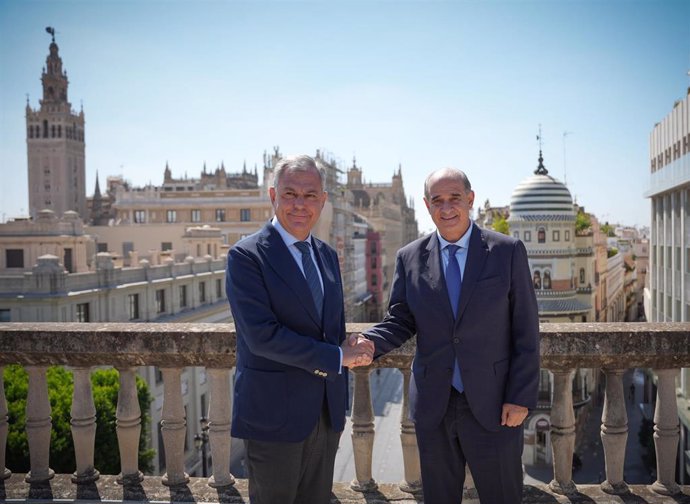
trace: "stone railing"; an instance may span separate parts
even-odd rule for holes
[[[233,326],[221,324],[148,324],[0,323],[0,500],[69,499],[148,501],[248,502],[245,480],[235,480],[230,471],[230,374],[235,362],[235,335]],[[592,502],[690,503],[690,488],[675,483],[675,463],[679,439],[679,422],[676,409],[675,380],[681,367],[690,367],[690,324],[615,323],[545,324],[541,325],[541,366],[554,374],[554,386],[551,424],[554,476],[549,485],[526,487],[524,503]],[[372,476],[372,457],[375,432],[369,380],[370,368],[354,369],[354,398],[351,421],[356,477],[350,484],[334,483],[335,503],[419,502],[420,472],[414,425],[407,418],[407,391],[415,341],[379,359],[374,366],[400,368],[404,378],[401,428],[404,480],[400,485],[376,482]],[[652,486],[629,486],[622,478],[628,432],[622,377],[626,368],[652,368],[658,377],[654,434],[657,463],[657,480]],[[575,420],[571,387],[575,368],[601,368],[606,376],[606,391],[601,433],[607,479],[599,486],[574,485],[571,474],[575,439]],[[209,436],[213,465],[209,479],[191,478],[185,473],[183,457],[186,427],[180,380],[185,366],[206,366],[209,381]],[[140,472],[137,459],[141,417],[135,386],[136,367],[157,365],[162,372],[165,390],[161,421],[167,473],[160,477],[145,477]],[[121,462],[121,474],[116,477],[100,475],[94,466],[95,410],[89,377],[94,366],[113,366],[120,372],[120,389],[115,417]],[[51,412],[45,372],[50,365],[68,365],[75,376],[71,420],[77,467],[73,475],[54,475],[49,466]],[[1,372],[7,364],[22,364],[29,374],[26,420],[30,455],[30,473],[14,476],[4,464],[9,419]],[[349,333],[366,328],[366,324],[348,324]],[[475,493],[469,490],[467,502],[477,502]]]

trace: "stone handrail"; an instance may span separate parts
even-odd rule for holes
[[[73,369],[75,384],[71,416],[77,468],[71,479],[76,486],[90,484],[101,478],[93,464],[95,413],[89,376],[93,366],[114,366],[121,374],[116,418],[122,472],[118,479],[123,485],[143,482],[137,460],[141,413],[138,406],[134,379],[137,366],[158,366],[163,374],[164,390],[162,429],[167,473],[158,481],[171,488],[190,483],[183,465],[185,425],[180,383],[181,369],[187,366],[206,366],[210,382],[209,433],[214,472],[207,482],[213,488],[226,488],[236,483],[229,470],[230,450],[230,371],[235,363],[235,331],[231,324],[0,323],[0,481],[12,475],[4,463],[8,423],[1,368],[9,364],[23,364],[29,375],[26,423],[32,468],[24,480],[32,485],[48,482],[54,475],[48,464],[51,422],[45,371],[49,365],[66,365]],[[602,441],[606,464],[606,478],[600,489],[609,494],[620,494],[630,490],[622,477],[628,431],[622,380],[623,370],[636,367],[652,368],[658,376],[658,391],[654,421],[657,458],[657,480],[651,487],[659,502],[677,502],[684,489],[675,483],[674,465],[680,435],[675,398],[675,378],[680,367],[690,367],[690,324],[682,323],[541,324],[541,365],[554,373],[554,398],[551,413],[554,478],[546,490],[554,495],[572,495],[582,490],[572,482],[572,461],[575,438],[575,419],[573,409],[572,378],[576,368],[601,368],[607,377],[605,405],[602,420]],[[373,366],[354,370],[355,393],[352,414],[352,433],[356,477],[350,488],[368,493],[378,489],[371,472],[374,435],[374,418],[369,385],[369,372],[372,367],[394,367],[403,371],[404,388],[401,436],[405,480],[399,488],[407,493],[420,490],[420,472],[414,425],[407,418],[407,388],[415,342],[411,341],[375,362]],[[369,324],[348,324],[347,332],[359,332]],[[663,495],[675,496],[664,501]]]

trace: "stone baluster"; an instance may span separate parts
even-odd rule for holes
[[[73,368],[74,385],[71,412],[71,429],[75,451],[76,465],[76,470],[72,477],[72,482],[78,484],[91,482],[99,479],[99,473],[94,466],[94,455],[96,428],[96,411],[93,398],[90,376],[91,369],[87,367]]]
[[[141,413],[136,386],[136,368],[131,366],[126,368],[118,368],[120,386],[116,414],[116,428],[121,464],[121,473],[116,482],[122,484],[137,483],[143,481],[143,475],[138,468],[138,456],[141,427]]]
[[[49,400],[46,375],[47,366],[26,366],[29,379],[26,412],[26,427],[30,456],[30,472],[25,476],[25,481],[31,483],[40,483],[45,482],[53,478],[54,472],[49,466],[50,437],[52,424],[51,417],[51,408]]]
[[[415,431],[415,427],[409,416],[409,386],[411,370],[408,366],[399,370],[403,373],[403,395],[401,415],[401,441],[403,457],[404,471],[404,480],[400,485],[401,490],[408,492],[416,492],[421,490],[421,475],[419,453]]]
[[[654,418],[654,440],[656,451],[657,479],[651,487],[656,492],[663,495],[674,495],[682,492],[679,486],[675,481],[675,466],[679,440],[679,422],[675,390],[675,382],[679,369],[655,369],[658,378],[657,385],[657,391],[656,406]]]
[[[352,421],[352,437],[355,466],[355,478],[351,483],[351,489],[358,491],[371,491],[376,489],[377,485],[372,476],[372,464],[374,437],[374,418],[369,379],[370,367],[358,367],[351,370],[354,376],[354,394],[351,421]]]
[[[574,372],[573,368],[563,370],[553,370],[554,388],[553,401],[551,413],[551,440],[553,456],[554,474],[554,479],[550,482],[549,487],[553,492],[564,495],[575,493],[576,488],[572,478],[572,465],[575,437],[575,421],[572,396],[572,383]]]
[[[6,448],[8,433],[8,410],[4,388],[4,367],[0,365],[0,481],[7,479],[12,475],[11,471],[5,467],[6,459]]]
[[[162,412],[161,429],[165,451],[166,473],[162,478],[162,483],[168,486],[181,485],[189,482],[189,477],[184,470],[186,425],[185,412],[182,399],[181,386],[181,375],[183,368],[161,368],[164,384],[164,399]]]
[[[233,485],[236,481],[230,472],[231,430],[231,402],[230,369],[206,369],[209,376],[209,439],[213,463],[213,473],[209,479],[208,483],[210,487],[218,488]]]
[[[623,479],[626,446],[628,435],[628,426],[622,377],[624,369],[604,369],[606,380],[605,400],[602,415],[601,437],[604,451],[606,470],[606,479],[601,485],[602,490],[611,494],[622,494],[628,492],[628,486]]]

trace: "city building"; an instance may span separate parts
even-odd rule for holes
[[[650,182],[646,197],[651,198],[651,233],[649,246],[651,251],[648,273],[649,278],[650,300],[644,311],[651,322],[690,322],[690,87],[684,99],[675,102],[670,113],[653,127],[649,140],[650,158]],[[681,369],[679,384],[678,409],[681,425],[678,471],[681,483],[690,483],[690,381],[690,368]]]

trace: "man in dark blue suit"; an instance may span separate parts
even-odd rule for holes
[[[530,408],[536,407],[539,373],[538,309],[524,245],[518,240],[476,226],[469,218],[475,195],[463,171],[447,168],[431,173],[425,183],[425,203],[437,228],[436,232],[410,243],[398,252],[388,311],[385,319],[364,334],[375,343],[377,356],[392,350],[416,334],[417,347],[410,386],[411,415],[415,423],[419,449],[425,504],[456,504],[461,503],[466,463],[470,468],[482,504],[518,504],[522,495],[522,474],[523,422]]]
[[[347,373],[343,366],[365,365],[371,362],[373,345],[365,340],[358,345],[355,338],[346,344],[343,292],[337,255],[333,249],[311,235],[326,200],[322,177],[312,158],[303,155],[281,159],[274,169],[274,185],[268,190],[276,216],[256,233],[238,242],[229,252],[226,279],[226,290],[234,318],[237,335],[237,357],[232,428],[232,436],[245,440],[251,504],[326,504],[330,501],[335,455],[344,425],[347,400]]]

